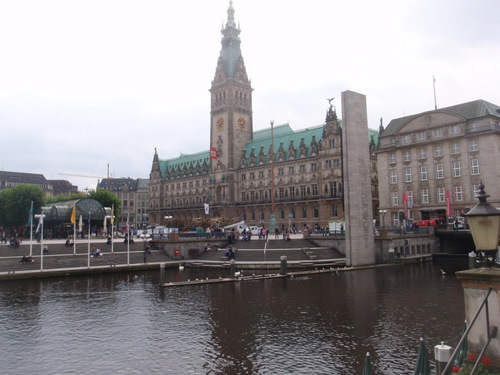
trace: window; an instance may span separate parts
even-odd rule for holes
[[[396,157],[395,153],[391,153],[390,156],[389,160],[391,164],[397,163],[396,162]]]
[[[460,177],[461,175],[461,166],[460,161],[454,161],[453,164],[453,177]]]
[[[426,139],[425,132],[422,131],[418,133],[418,139],[420,140],[424,140]]]
[[[392,184],[393,184],[397,183],[397,171],[395,169],[391,169],[390,172],[390,180]]]
[[[478,146],[477,141],[476,139],[472,139],[470,142],[470,151],[478,151]]]
[[[435,157],[441,157],[442,155],[442,147],[439,145],[435,147]]]
[[[318,196],[318,185],[316,184],[312,184],[312,195],[314,196]]]
[[[395,190],[393,190],[391,194],[391,197],[392,205],[398,205],[398,192]]]
[[[477,124],[478,123],[474,122],[470,124],[470,130],[477,130]]]
[[[396,139],[395,138],[391,138],[390,143],[391,146],[396,146]]]
[[[404,154],[404,161],[410,161],[411,159],[411,155],[409,151],[405,151]]]
[[[413,194],[411,189],[409,189],[406,191],[407,197],[407,202],[408,208],[412,208],[413,206]]]
[[[459,130],[459,126],[457,125],[453,125],[451,128],[451,134],[458,134]]]
[[[338,210],[336,205],[332,205],[331,208],[331,216],[333,217],[337,217],[338,215]]]
[[[405,182],[411,182],[411,168],[405,168]]]
[[[424,204],[429,203],[429,200],[428,189],[425,188],[421,190],[421,203]]]
[[[285,218],[285,213],[284,209],[281,209],[280,212],[280,218],[283,219]]]
[[[444,187],[438,187],[437,194],[437,198],[438,202],[445,202],[445,191]]]
[[[307,210],[304,206],[302,209],[302,218],[307,218]]]
[[[452,154],[459,154],[460,152],[459,148],[459,144],[455,142],[455,143],[452,144]]]
[[[290,188],[290,198],[295,198],[295,188],[291,187],[293,188]]]
[[[278,174],[279,176],[283,176],[284,174],[284,168],[278,168]]]
[[[423,180],[427,180],[427,167],[425,166],[420,166],[420,180],[425,181]]]
[[[444,169],[443,164],[437,164],[436,167],[436,179],[443,179],[444,177]]]
[[[410,139],[409,135],[404,135],[403,138],[403,143],[409,143],[410,141]]]
[[[279,198],[282,199],[284,198],[284,188],[279,188]]]
[[[255,178],[255,173],[253,172],[251,172],[249,178],[250,176],[250,180],[254,180]]]
[[[306,171],[305,165],[300,165],[299,169],[300,173],[305,173]]]
[[[317,206],[316,205],[313,209],[313,218],[318,218],[319,216],[319,210]]]
[[[440,137],[441,135],[441,130],[439,127],[438,129],[434,129],[434,136],[436,137]]]
[[[454,193],[455,201],[461,201],[463,200],[463,196],[462,187],[461,185],[456,185],[454,188]]]
[[[264,171],[259,171],[259,178],[264,178]]]
[[[479,194],[480,188],[479,190],[480,183],[474,183],[473,186],[473,197],[475,197]]]
[[[479,161],[478,159],[472,159],[471,162],[471,173],[472,175],[476,175],[480,174],[480,170]]]
[[[311,171],[317,171],[317,163],[312,163],[311,166]]]
[[[306,187],[307,186],[304,185],[300,186],[300,189],[301,197],[305,197],[306,195]]]
[[[419,159],[426,159],[426,152],[424,148],[421,148],[419,151]]]
[[[289,168],[289,174],[292,174],[290,175],[294,174],[294,168],[295,167],[291,166]]]

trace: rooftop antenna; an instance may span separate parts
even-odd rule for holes
[[[433,84],[434,94],[435,110],[437,110],[436,92],[435,85],[436,80],[433,74]]]

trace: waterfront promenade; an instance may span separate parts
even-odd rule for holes
[[[114,240],[113,248],[103,239],[94,239],[89,242],[83,239],[77,240],[75,255],[73,247],[65,247],[65,240],[44,240],[44,247],[48,247],[49,253],[43,255],[43,271],[42,267],[41,244],[34,240],[32,244],[32,255],[33,263],[25,264],[19,263],[24,255],[30,255],[30,241],[25,241],[17,248],[11,247],[7,244],[0,244],[0,280],[57,276],[65,276],[71,274],[80,274],[114,272],[133,270],[141,270],[159,268],[160,264],[165,263],[167,267],[176,267],[181,263],[193,266],[207,266],[222,267],[230,265],[223,250],[206,252],[193,259],[187,259],[171,257],[163,250],[151,249],[150,254],[145,254],[144,249],[145,245],[143,240],[135,238],[129,250],[122,237]],[[281,256],[286,255],[290,263],[302,268],[343,263],[340,255],[332,249],[324,248],[314,248],[312,244],[303,239],[301,234],[292,235],[291,241],[270,238],[267,251],[263,251],[265,241],[256,239],[249,242],[237,241],[235,261],[239,268],[278,267]],[[89,257],[89,245],[91,252],[93,247],[100,250],[103,255],[98,257]],[[303,249],[308,246],[312,247],[314,255],[309,254]]]

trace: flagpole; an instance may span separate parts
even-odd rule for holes
[[[112,204],[111,219],[110,218],[111,224],[111,251],[113,254],[114,244],[114,204]]]
[[[88,268],[90,268],[90,243],[91,229],[90,222],[91,214],[89,210],[88,228],[89,226],[88,233]]]
[[[43,245],[44,241],[43,243],[44,236],[43,238],[43,212],[42,212],[40,220],[41,220],[41,272],[43,272],[43,249],[44,251]]]
[[[127,213],[127,265],[131,264],[130,263],[130,228],[129,217],[129,213]]]
[[[33,201],[31,201],[30,214],[30,250],[30,256],[31,258],[33,254],[32,252],[32,248],[33,244],[32,243],[33,239],[32,235],[33,223]]]
[[[74,241],[73,245],[74,249],[74,255],[76,255],[76,236],[77,238],[76,233],[76,215],[73,223],[74,225],[73,239]]]

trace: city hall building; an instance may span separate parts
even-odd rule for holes
[[[254,131],[252,100],[252,87],[247,75],[240,47],[240,30],[235,23],[233,6],[230,0],[227,23],[222,30],[222,46],[211,88],[210,150],[166,160],[160,158],[155,149],[150,177],[150,197],[149,224],[166,224],[165,216],[183,219],[192,219],[205,217],[226,219],[231,222],[244,220],[250,225],[269,225],[273,207],[277,226],[282,229],[290,227],[326,227],[330,221],[344,218],[343,193],[342,127],[333,104],[326,108],[325,124],[295,131],[287,124],[274,125],[262,130]],[[368,130],[366,139],[359,139],[370,149],[372,192],[374,211],[378,213],[378,194],[375,152],[378,144],[378,131]]]

